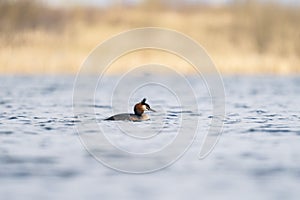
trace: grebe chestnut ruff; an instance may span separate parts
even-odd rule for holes
[[[144,98],[141,102],[137,103],[134,107],[134,114],[126,113],[118,114],[110,117],[104,120],[120,120],[137,121],[142,121],[151,119],[147,116],[149,115],[144,114],[144,111],[149,111],[156,112],[155,110],[151,109],[149,105],[146,102],[146,98]]]

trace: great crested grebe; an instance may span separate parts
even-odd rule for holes
[[[149,115],[144,114],[144,111],[149,111],[156,112],[155,110],[151,109],[149,105],[146,102],[146,98],[144,98],[141,102],[137,103],[134,107],[134,114],[126,113],[125,113],[114,115],[104,120],[120,120],[137,121],[142,121],[151,119],[147,116]]]

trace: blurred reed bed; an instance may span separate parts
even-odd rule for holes
[[[200,43],[208,52],[221,72],[227,74],[243,74],[264,73],[287,74],[300,73],[300,8],[285,6],[270,2],[262,3],[255,1],[238,1],[224,6],[188,5],[178,1],[174,4],[162,1],[145,1],[137,5],[115,4],[106,8],[73,6],[63,7],[55,7],[44,4],[39,1],[21,0],[10,1],[6,0],[0,0],[0,73],[76,73],[79,69],[81,64],[90,52],[96,45],[115,34],[133,28],[152,26],[174,29],[190,36]],[[149,51],[144,51],[115,63],[110,73],[117,73],[126,66],[143,64],[152,61],[158,62],[163,60],[165,64],[173,66],[177,69],[186,72],[187,63],[179,61],[177,57]]]

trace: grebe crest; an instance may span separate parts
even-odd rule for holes
[[[151,109],[150,105],[146,103],[146,98],[144,98],[141,102],[137,103],[134,107],[134,114],[127,113],[119,114],[112,116],[106,119],[107,120],[122,120],[139,121],[147,120],[150,118],[143,112],[148,111],[156,112],[155,110]]]
[[[149,104],[146,103],[146,98],[144,98],[141,102],[136,104],[134,107],[134,111],[135,115],[141,116],[144,112],[145,111],[149,110],[152,111],[154,111],[150,108]]]

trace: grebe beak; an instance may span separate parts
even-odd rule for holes
[[[149,108],[148,110],[153,112],[157,112],[153,109]]]

